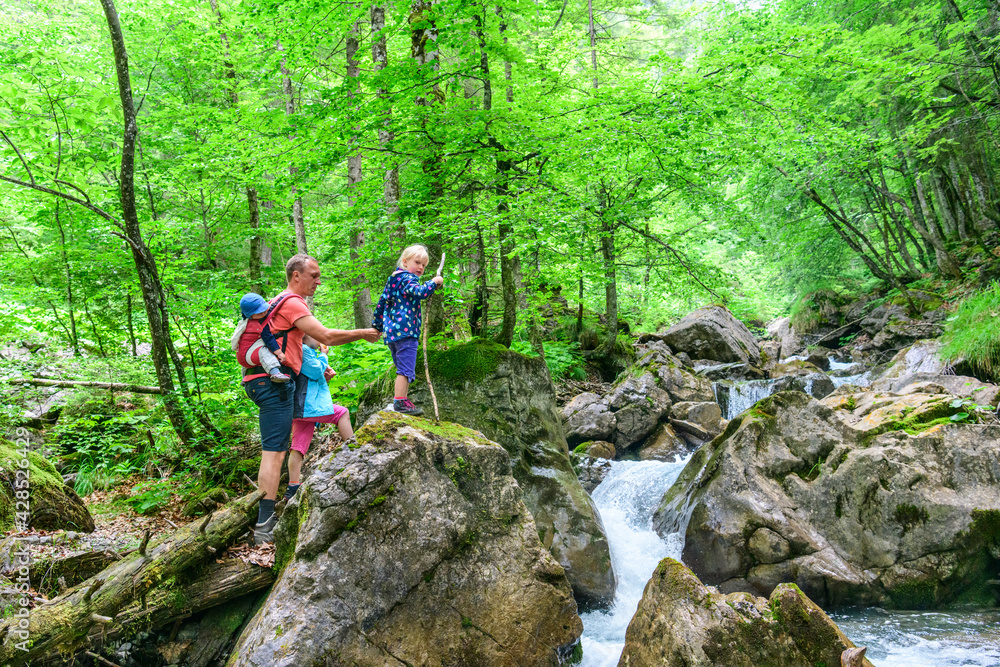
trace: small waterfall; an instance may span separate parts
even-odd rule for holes
[[[592,497],[600,513],[608,538],[612,562],[617,578],[615,599],[610,610],[583,614],[584,632],[582,639],[583,667],[613,667],[617,665],[624,645],[626,629],[636,610],[645,586],[660,560],[667,556],[680,560],[684,537],[676,533],[663,540],[652,530],[652,516],[665,493],[677,478],[690,457],[673,463],[657,462],[615,461],[606,477],[595,490]]]
[[[713,383],[716,400],[722,408],[724,419],[730,420],[745,411],[759,401],[771,395],[774,391],[775,380],[753,380],[739,383]]]
[[[615,667],[619,662],[627,628],[641,599],[644,588],[659,561],[666,556],[680,559],[683,548],[683,535],[674,533],[663,540],[651,529],[651,519],[663,496],[677,478],[689,458],[675,463],[623,461],[612,462],[610,472],[592,494],[607,533],[612,561],[618,582],[614,603],[609,611],[583,614],[583,667]],[[877,667],[997,667],[1000,663],[1000,609],[936,612],[887,611],[877,608],[831,613],[832,617],[856,645],[869,646],[868,656]]]

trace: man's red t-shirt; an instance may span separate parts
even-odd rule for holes
[[[283,295],[289,295],[280,306],[276,314],[270,321],[270,329],[276,336],[280,331],[290,330],[287,339],[287,344],[283,347],[286,358],[283,365],[292,369],[297,373],[301,372],[302,358],[302,348],[303,332],[294,327],[294,322],[303,317],[311,315],[308,306],[302,297],[285,290],[273,298],[269,303],[273,303]],[[267,377],[267,373],[244,376],[244,382],[258,378]]]

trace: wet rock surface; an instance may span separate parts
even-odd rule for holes
[[[1000,575],[1000,541],[992,527],[1000,520],[1000,426],[952,424],[954,395],[916,392],[902,395],[845,388],[819,402],[797,391],[774,394],[729,423],[724,433],[696,453],[655,514],[654,523],[661,536],[682,529],[685,533],[684,561],[707,583],[725,592],[744,591],[767,595],[781,582],[794,582],[821,605],[876,604],[900,608],[932,607],[956,603],[995,604],[994,592],[987,583]]]
[[[793,584],[782,584],[766,599],[745,593],[725,594],[714,588],[703,585],[693,573],[677,561],[667,558],[659,564],[646,586],[642,600],[628,628],[619,667],[759,667],[763,665],[778,665],[789,667],[839,666],[842,652],[854,646],[827,615]],[[861,664],[872,667],[867,660]]]
[[[555,392],[543,360],[530,358],[492,343],[474,342],[430,354],[431,374],[442,418],[482,432],[488,438],[504,447],[510,456],[513,475],[524,492],[524,501],[533,515],[543,543],[565,569],[580,605],[598,607],[610,604],[614,594],[614,579],[604,527],[589,495],[583,488],[570,462],[567,442],[562,420],[556,406]],[[387,405],[391,398],[391,381],[367,389],[361,401],[358,414],[364,417]],[[430,394],[423,379],[422,364],[418,364],[418,379],[410,388],[410,397],[428,413],[433,411]],[[602,437],[596,434],[584,440],[611,440],[611,433]]]
[[[383,665],[551,665],[568,656],[583,630],[565,571],[539,541],[537,530],[510,470],[507,451],[476,432],[445,422],[438,426],[422,419],[381,412],[357,432],[360,449],[345,449],[321,462],[289,505],[276,529],[280,575],[267,599],[243,631],[228,663],[233,667],[317,667],[332,664]]]

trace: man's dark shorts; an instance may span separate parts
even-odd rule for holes
[[[405,377],[412,383],[415,379],[415,370],[418,346],[418,339],[414,337],[408,337],[387,343],[397,370],[396,373]]]
[[[294,377],[294,381],[287,383],[274,383],[268,378],[257,378],[244,383],[244,388],[248,396],[259,408],[259,421],[262,451],[284,452],[288,451],[293,417],[302,417],[307,385],[307,377],[282,366],[282,371]]]

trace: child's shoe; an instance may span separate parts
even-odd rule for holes
[[[394,411],[403,414],[418,416],[423,414],[423,410],[420,408],[414,405],[414,403],[408,399],[394,399]]]
[[[290,376],[281,372],[277,367],[268,372],[272,382],[282,383],[286,383],[292,380]]]

